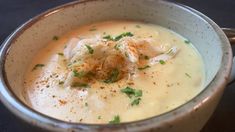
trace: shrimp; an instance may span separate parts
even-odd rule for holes
[[[71,86],[81,87],[95,79],[101,81],[108,83],[112,83],[124,78],[129,78],[137,72],[139,68],[144,66],[149,65],[149,66],[158,64],[161,60],[166,61],[174,57],[178,53],[178,49],[175,45],[166,51],[166,46],[161,45],[157,47],[152,46],[153,39],[149,38],[141,39],[130,36],[124,37],[118,40],[104,40],[99,36],[94,37],[96,38],[91,38],[79,40],[75,38],[69,41],[68,47],[64,50],[65,57],[69,63],[68,67],[68,71],[66,80],[64,84],[66,86]]]
[[[162,61],[166,61],[172,58],[177,54],[178,50],[179,49],[175,46],[171,48],[167,51],[167,52],[160,55],[154,57],[150,59],[149,60],[149,65],[154,65],[158,63],[162,60]]]

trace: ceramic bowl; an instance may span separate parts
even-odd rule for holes
[[[59,7],[50,10],[31,19],[13,32],[6,40],[3,44],[0,54],[1,59],[0,70],[1,81],[0,86],[0,98],[4,105],[12,112],[32,125],[38,126],[47,130],[56,131],[146,131],[171,132],[198,132],[207,121],[212,114],[221,96],[228,81],[232,64],[232,54],[231,47],[227,38],[219,26],[210,19],[201,13],[189,7],[179,4],[165,1],[155,0],[88,0],[69,3]],[[101,125],[77,123],[71,123],[55,119],[38,112],[27,106],[22,95],[24,74],[34,55],[42,48],[46,46],[53,36],[59,36],[81,25],[99,21],[110,20],[113,19],[123,19],[143,21],[157,24],[170,29],[189,39],[197,49],[203,58],[206,73],[205,82],[205,89],[195,97],[186,103],[166,113],[147,119],[114,125],[106,124]]]

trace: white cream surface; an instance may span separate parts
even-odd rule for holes
[[[62,36],[58,36],[58,40],[52,40],[44,49],[40,50],[31,63],[25,76],[25,98],[29,106],[42,113],[49,116],[66,121],[72,122],[95,123],[109,123],[117,114],[120,118],[120,122],[128,122],[143,119],[161,114],[171,110],[185,103],[194,97],[203,89],[204,79],[204,69],[202,59],[196,49],[185,38],[170,30],[157,25],[146,23],[131,21],[106,21],[82,26]],[[67,65],[63,65],[63,57],[57,53],[63,53],[71,38],[76,38],[81,39],[107,35],[116,36],[125,32],[132,32],[136,38],[151,38],[151,45],[164,51],[175,45],[179,50],[175,56],[167,61],[163,64],[157,63],[159,64],[152,65],[148,68],[137,72],[132,81],[125,78],[113,83],[108,84],[101,81],[95,81],[87,88],[74,88],[61,85],[60,82],[64,82],[68,73]],[[128,86],[137,90],[142,90],[142,95],[138,105],[130,105],[134,98],[130,98],[124,93],[120,91]],[[45,65],[32,70],[36,64],[42,64]]]

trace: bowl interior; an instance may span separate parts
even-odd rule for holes
[[[122,19],[143,21],[157,24],[170,29],[180,34],[190,40],[198,50],[203,59],[205,68],[205,87],[210,83],[215,76],[221,64],[223,53],[221,46],[222,44],[220,39],[214,28],[206,21],[196,14],[185,8],[163,1],[141,0],[130,0],[126,1],[120,0],[105,0],[107,1],[98,0],[96,1],[82,2],[79,4],[68,5],[63,7],[54,9],[39,16],[30,21],[18,29],[18,30],[4,47],[5,51],[7,48],[7,54],[5,57],[5,71],[8,83],[14,93],[21,101],[25,102],[23,95],[23,86],[24,74],[34,55],[42,48],[46,46],[49,41],[55,36],[59,36],[81,25],[98,21],[117,19]]]

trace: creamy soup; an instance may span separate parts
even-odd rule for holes
[[[95,123],[116,123],[133,121],[155,116],[171,110],[183,104],[193,98],[203,89],[204,77],[204,72],[202,59],[190,41],[170,30],[160,26],[152,24],[132,21],[106,21],[82,26],[62,36],[54,36],[49,44],[36,55],[28,69],[25,78],[25,98],[29,106],[45,115],[66,121],[72,122]]]

